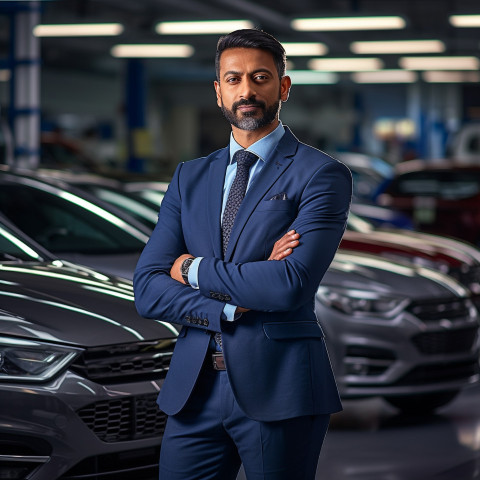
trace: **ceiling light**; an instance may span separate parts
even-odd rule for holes
[[[480,66],[479,58],[472,56],[462,56],[454,57],[439,56],[437,57],[402,57],[399,61],[400,66],[405,69],[412,70],[477,70]]]
[[[33,30],[33,34],[38,37],[65,37],[88,36],[113,36],[120,35],[123,31],[123,25],[116,23],[107,23],[103,24],[97,23],[99,24],[67,24],[45,25],[37,25]]]
[[[480,27],[480,15],[452,15],[448,18],[451,24],[456,27],[471,28],[476,27]]]
[[[286,56],[309,56],[324,55],[329,51],[325,44],[321,43],[294,43],[284,42],[282,44],[286,51]]]
[[[399,69],[395,70],[382,70],[370,72],[357,72],[352,74],[352,80],[357,83],[412,83],[416,81],[418,77],[416,72],[412,71]]]
[[[254,27],[253,23],[247,20],[211,20],[209,21],[195,21],[161,22],[156,25],[155,29],[158,34],[221,34],[228,33],[235,30],[252,28]]]
[[[313,70],[328,71],[338,72],[343,71],[349,72],[358,71],[367,71],[378,70],[383,67],[383,62],[377,58],[328,58],[326,59],[313,59],[308,62],[308,67]]]
[[[480,82],[480,73],[478,72],[445,71],[427,71],[422,73],[422,78],[425,82],[434,83],[475,83]]]
[[[350,46],[351,52],[358,54],[391,54],[398,53],[402,54],[411,53],[440,53],[445,51],[445,44],[439,40],[402,40],[398,41],[361,41],[353,42]]]
[[[120,44],[115,46],[111,49],[111,53],[114,57],[131,58],[184,58],[192,56],[194,52],[194,48],[192,46],[184,44],[165,44],[161,45],[155,44],[134,44],[130,45],[126,44]]]
[[[288,75],[291,79],[293,85],[297,84],[332,84],[337,83],[338,79],[338,75],[334,73],[330,72],[324,72],[308,70],[294,70],[288,72]]]
[[[323,18],[303,18],[295,19],[290,23],[293,29],[303,31],[341,31],[364,30],[400,29],[406,26],[404,19],[398,16],[382,16],[360,17],[345,17]]]
[[[0,82],[6,82],[10,80],[10,70],[6,69],[0,69]]]

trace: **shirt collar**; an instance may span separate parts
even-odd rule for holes
[[[246,150],[258,156],[264,162],[275,148],[284,134],[285,133],[285,129],[282,123],[280,122],[276,129],[247,148]],[[235,141],[232,131],[230,138],[230,142],[229,146],[230,152],[230,164],[232,163],[233,155],[239,150],[244,149]]]

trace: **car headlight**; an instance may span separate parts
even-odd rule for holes
[[[42,382],[50,379],[69,364],[81,353],[80,349],[67,347],[35,341],[21,339],[7,338],[0,338],[0,382],[20,381],[29,382]]]
[[[317,298],[325,305],[349,315],[367,316],[392,317],[398,314],[409,303],[408,299],[365,290],[348,288],[330,287],[321,286],[317,291]]]

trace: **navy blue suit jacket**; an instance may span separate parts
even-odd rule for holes
[[[138,262],[134,278],[136,306],[142,316],[183,325],[175,349],[168,374],[158,398],[159,407],[168,414],[175,414],[183,408],[191,393],[206,355],[212,332],[222,332],[225,360],[230,383],[239,405],[247,416],[257,420],[274,421],[298,416],[331,413],[342,409],[324,342],[323,334],[314,312],[315,292],[335,253],[345,228],[351,196],[352,184],[350,172],[346,166],[320,151],[299,142],[287,127],[285,134],[248,191],[238,213],[231,235],[225,259],[222,259],[220,216],[225,172],[229,161],[229,148],[222,149],[206,157],[179,164],[161,206],[158,223]],[[175,259],[186,252],[203,258],[199,270],[199,289],[195,290],[172,279],[168,273]],[[300,245],[283,261],[267,261],[275,242],[291,228],[301,234]],[[251,309],[233,323],[221,319],[225,302]]]

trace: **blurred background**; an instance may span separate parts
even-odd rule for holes
[[[284,105],[281,117],[302,140],[328,152],[353,151],[381,157],[393,165],[412,158],[437,159],[455,154],[454,143],[466,126],[480,121],[479,24],[480,7],[477,0],[390,0],[362,0],[299,1],[275,0],[251,1],[193,0],[50,0],[33,2],[0,1],[0,93],[3,163],[34,166],[41,162],[71,162],[71,168],[92,165],[123,171],[154,173],[168,180],[176,164],[225,145],[229,128],[216,106],[213,88],[215,44],[220,34],[246,26],[263,28],[285,44],[293,86],[290,101]]]

